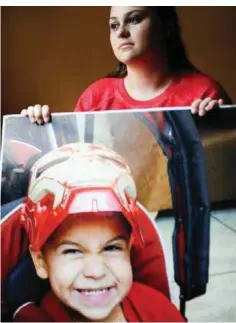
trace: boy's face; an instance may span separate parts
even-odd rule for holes
[[[38,275],[42,278],[49,278],[52,289],[62,303],[88,319],[93,320],[102,320],[106,319],[111,320],[115,313],[119,312],[119,305],[131,288],[132,280],[132,269],[130,261],[130,236],[123,216],[117,215],[112,216],[90,215],[83,215],[70,215],[57,229],[45,245],[42,252],[31,252],[36,268]]]

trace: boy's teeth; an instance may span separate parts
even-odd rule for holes
[[[87,296],[92,295],[103,294],[108,290],[106,289],[101,289],[99,290],[86,290],[82,291],[83,294]]]

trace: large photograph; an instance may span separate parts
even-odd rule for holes
[[[11,322],[12,319],[20,320],[30,301],[34,301],[37,307],[48,296],[54,305],[57,298],[48,295],[51,288],[55,293],[57,287],[50,283],[52,278],[65,287],[57,295],[65,304],[84,317],[94,318],[105,317],[106,308],[111,306],[110,314],[112,319],[117,310],[117,298],[125,307],[125,315],[132,318],[132,308],[135,307],[136,317],[142,314],[144,322],[150,319],[145,309],[146,302],[153,292],[146,289],[146,285],[159,292],[153,296],[158,300],[160,291],[169,301],[164,301],[163,306],[169,308],[176,320],[182,320],[182,316],[171,304],[170,284],[166,264],[166,256],[159,233],[154,221],[159,210],[163,208],[164,203],[171,203],[172,199],[167,170],[167,156],[172,154],[163,143],[173,145],[173,135],[171,127],[165,118],[164,112],[158,112],[154,110],[138,111],[133,112],[91,113],[70,113],[53,115],[52,122],[41,126],[30,124],[27,118],[20,116],[5,116],[3,122],[1,193],[2,225],[2,311]],[[41,274],[42,268],[38,270],[39,253],[50,245],[50,252],[55,249],[55,243],[59,243],[64,236],[75,239],[84,236],[85,240],[83,247],[87,254],[91,243],[96,245],[107,236],[104,248],[106,263],[106,270],[98,264],[94,267],[106,271],[98,278],[96,271],[84,280],[88,283],[77,283],[80,287],[77,305],[73,305],[73,297],[66,300],[61,296],[69,290],[58,277],[60,266],[54,271]],[[139,310],[139,292],[147,294]],[[68,249],[63,254],[81,252],[77,249]],[[70,316],[62,316],[63,306],[57,315],[68,320]],[[44,314],[40,312],[38,319],[45,320]],[[110,245],[109,241],[118,239],[118,243]],[[96,221],[91,214],[100,214]],[[93,305],[93,314],[86,312]],[[78,236],[70,233],[76,228]],[[102,315],[98,310],[103,307]],[[60,269],[65,271],[65,265]],[[103,287],[112,283],[112,286]]]
[[[27,118],[20,116],[5,116],[3,122],[3,131],[1,175],[2,259],[2,311],[9,321],[14,317],[20,321],[25,310],[29,313],[32,300],[36,305],[35,309],[42,321],[49,318],[43,314],[41,304],[45,298],[54,305],[59,299],[82,317],[98,318],[98,307],[102,306],[106,310],[104,298],[108,297],[115,305],[113,287],[101,288],[91,286],[84,291],[84,287],[79,289],[76,303],[73,297],[64,300],[64,293],[68,292],[68,287],[61,281],[58,273],[62,271],[67,278],[66,266],[56,268],[52,272],[44,269],[55,262],[49,262],[45,268],[38,261],[42,248],[49,248],[50,252],[57,252],[52,248],[65,237],[74,239],[85,234],[85,242],[96,243],[106,234],[110,237],[125,235],[123,245],[130,260],[129,266],[132,273],[128,270],[120,277],[120,271],[128,265],[119,260],[121,265],[117,267],[112,251],[110,265],[114,267],[120,284],[120,300],[124,306],[128,298],[145,322],[150,319],[145,311],[145,301],[151,294],[144,289],[148,286],[166,296],[168,300],[167,304],[161,301],[167,308],[173,303],[173,286],[170,282],[170,273],[167,265],[171,260],[167,254],[155,220],[160,210],[165,209],[167,205],[172,208],[175,221],[173,228],[173,272],[175,281],[180,288],[181,301],[179,311],[175,308],[169,310],[178,322],[183,320],[185,313],[185,302],[205,294],[208,281],[209,262],[210,208],[203,148],[200,137],[189,111],[159,111],[152,109],[128,112],[72,113],[53,114],[51,123],[40,126],[30,123]],[[58,320],[71,318],[71,314],[63,314],[63,306],[53,319]],[[147,293],[147,297],[141,299],[141,313],[137,310],[140,299],[136,296],[141,292]],[[106,214],[93,223],[94,219],[87,214]],[[94,303],[94,316],[90,316],[86,310]],[[132,318],[132,309],[128,306],[124,315]],[[64,254],[82,252],[74,249],[65,249]],[[62,289],[55,298],[54,294],[60,284]],[[104,248],[110,251],[109,238]],[[153,317],[159,318],[160,311],[154,312]],[[86,234],[91,230],[93,238]],[[128,292],[129,298],[121,296]],[[51,279],[55,280],[56,284],[51,284]],[[52,288],[53,294],[48,294]]]

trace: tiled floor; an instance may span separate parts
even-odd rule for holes
[[[229,210],[212,212],[211,223],[210,263],[210,275],[207,293],[203,296],[187,302],[186,315],[189,321],[196,322],[196,321],[200,322],[232,322],[236,321],[236,209]],[[174,301],[178,307],[179,305],[178,298],[179,290],[173,279],[173,266],[172,255],[171,238],[173,230],[174,220],[170,217],[164,218],[157,219],[158,228],[165,243],[167,252],[169,256],[169,269],[173,291]]]

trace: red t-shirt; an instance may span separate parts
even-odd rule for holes
[[[164,295],[148,286],[134,282],[127,296],[122,302],[122,308],[124,315],[128,322],[184,322],[185,320],[176,308]],[[63,322],[72,322],[72,318],[70,317],[69,313],[52,292],[52,290],[45,295],[40,307],[29,303],[19,309],[15,314],[14,318],[14,322]]]
[[[161,94],[151,100],[141,101],[136,100],[131,97],[126,90],[124,83],[124,78],[104,78],[95,82],[86,89],[79,99],[75,107],[75,111],[88,111],[111,110],[136,109],[141,108],[168,107],[174,107],[191,106],[194,100],[209,97],[213,99],[218,99],[222,98],[228,104],[230,100],[225,92],[218,83],[211,78],[201,73],[196,72],[192,72],[176,76],[172,81],[168,88]]]

